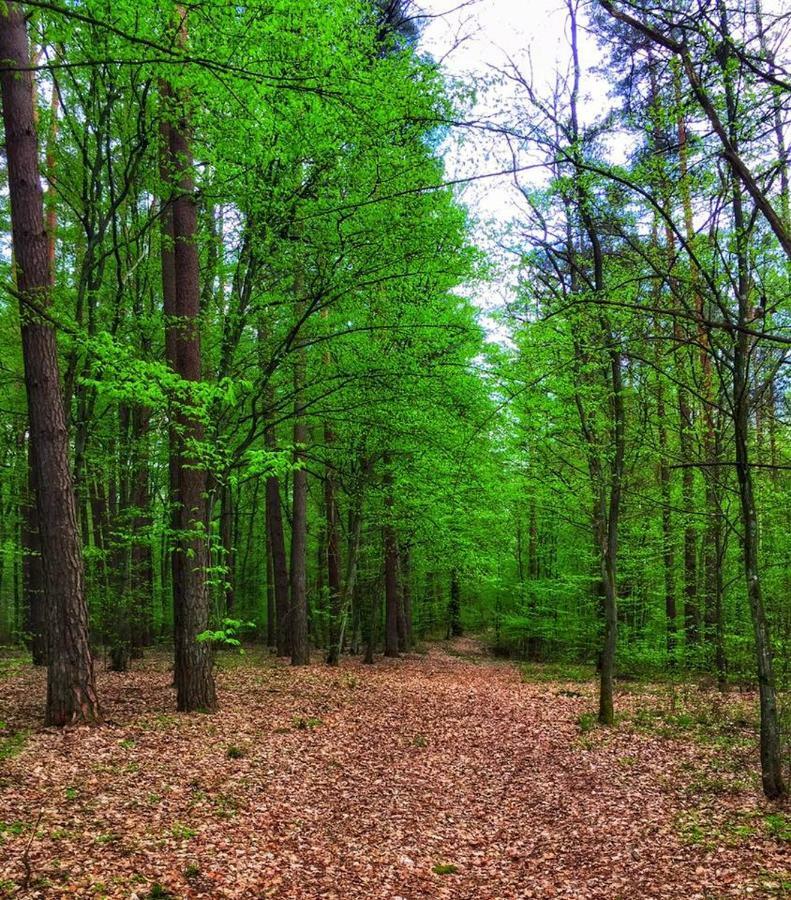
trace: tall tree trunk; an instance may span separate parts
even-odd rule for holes
[[[234,613],[235,605],[235,553],[233,536],[234,532],[234,512],[232,491],[229,484],[224,484],[221,490],[220,529],[222,552],[222,565],[225,569],[224,582],[225,586],[224,590],[225,612],[229,617]]]
[[[749,265],[747,225],[738,173],[731,160],[731,199],[736,240],[738,327],[734,341],[733,364],[733,413],[735,456],[742,522],[742,544],[746,589],[754,630],[760,710],[760,751],[763,791],[770,800],[785,798],[787,788],[784,782],[782,744],[777,707],[770,630],[764,607],[759,559],[759,527],[749,450],[750,416],[750,387],[749,380],[751,340],[744,329],[750,325],[752,310],[750,302],[751,282]],[[738,151],[737,103],[729,54],[726,43],[722,56],[718,57],[722,69],[730,141]],[[728,38],[728,18],[724,0],[717,0],[723,37]]]
[[[759,540],[758,523],[748,446],[749,425],[746,374],[747,367],[746,338],[742,333],[737,338],[734,372],[735,429],[735,448],[743,530],[743,555],[747,594],[753,622],[756,652],[760,715],[760,751],[763,791],[770,800],[785,797],[787,789],[783,777],[783,753],[777,705],[770,632],[763,603],[762,588],[759,564]]]
[[[294,455],[292,527],[290,586],[290,612],[291,662],[294,666],[309,664],[307,592],[306,560],[307,540],[307,478],[305,445],[308,437],[304,403],[305,361],[305,350],[298,350],[294,365]]]
[[[142,656],[142,648],[152,643],[153,585],[153,560],[150,531],[151,524],[149,466],[147,443],[151,412],[148,407],[136,407],[132,413],[132,467],[130,493],[130,504],[132,508],[131,531],[132,540],[130,570],[132,597],[132,655]]]
[[[413,646],[413,609],[411,575],[411,550],[408,544],[402,546],[400,554],[400,579],[405,625],[406,645],[405,649],[408,650]]]
[[[390,456],[386,455],[384,461],[386,469],[383,481],[385,493],[385,522],[383,530],[385,585],[385,635],[384,656],[389,657],[399,657],[399,611],[400,601],[397,575],[398,555],[396,533],[392,519],[393,513],[392,475],[390,471]]]
[[[178,339],[179,325],[177,313],[175,254],[173,222],[172,187],[173,174],[171,165],[169,105],[173,95],[169,85],[165,82],[160,82],[159,89],[163,107],[160,115],[159,128],[160,147],[159,151],[161,188],[162,192],[160,224],[160,250],[164,317],[165,323],[165,357],[173,372],[178,372]],[[173,537],[166,545],[163,541],[163,560],[168,559],[170,564],[170,582],[175,634],[175,612],[183,607],[182,553],[178,552],[176,538],[179,528],[179,504],[180,440],[174,412],[175,400],[171,404],[168,435],[169,441],[168,465],[170,512],[169,526]],[[163,631],[165,623],[164,594],[163,590]],[[166,580],[163,567],[163,585]]]
[[[404,597],[403,576],[400,546],[396,540],[396,579],[397,583],[398,643],[400,652],[407,652],[409,649],[409,642]]]
[[[702,420],[702,443],[705,466],[703,470],[705,489],[707,524],[703,539],[704,548],[703,559],[704,576],[705,622],[714,631],[715,663],[720,683],[724,683],[727,665],[725,655],[722,614],[722,519],[718,467],[719,455],[714,416],[715,404],[710,340],[706,324],[705,295],[698,266],[692,266],[690,276],[697,327],[698,360],[700,367],[700,389]],[[683,113],[684,101],[680,73],[676,67],[674,73],[674,89],[676,106],[679,111],[676,126],[679,160],[679,187],[682,203],[686,241],[690,246],[695,247],[696,237],[689,176],[689,152],[687,124]]]
[[[689,405],[682,397],[683,392],[679,390],[680,435],[681,456],[686,464],[682,471],[682,505],[685,520],[683,535],[683,580],[685,644],[688,657],[694,658],[694,648],[698,645],[700,636],[700,612],[697,594],[697,544],[695,528],[692,519],[694,507],[694,470],[692,466],[692,420]]]
[[[580,394],[575,397],[582,429],[588,448],[589,470],[596,504],[593,519],[599,551],[604,610],[604,629],[600,668],[599,722],[606,725],[613,724],[613,695],[618,616],[617,575],[617,559],[622,486],[625,452],[625,415],[621,353],[616,335],[605,313],[601,310],[598,315],[600,339],[606,348],[607,358],[608,386],[610,394],[610,458],[608,466],[599,461],[596,436],[588,423]],[[581,72],[578,47],[577,8],[573,0],[567,0],[570,24],[574,77],[570,100],[572,151],[575,168],[576,211],[590,245],[593,262],[593,285],[595,296],[605,296],[604,253],[588,195],[583,170],[577,167],[582,163],[577,109]],[[575,247],[571,227],[567,224],[567,242],[572,262],[572,292],[577,290]],[[575,354],[580,357],[581,351],[575,337]]]
[[[36,473],[33,463],[30,442],[27,441],[27,489],[23,497],[22,520],[24,615],[25,631],[28,636],[33,664],[37,666],[47,665],[47,613],[44,589],[44,580],[39,533],[37,502],[35,486]]]
[[[198,641],[198,635],[208,629],[210,601],[207,580],[208,548],[205,524],[206,472],[194,448],[203,440],[203,427],[199,419],[181,410],[175,417],[178,443],[176,508],[178,519],[178,534],[176,552],[181,558],[178,568],[181,584],[180,589],[174,591],[175,661],[174,677],[177,695],[177,707],[180,711],[213,710],[216,706],[216,693],[212,670],[212,657],[209,643]],[[177,328],[174,335],[175,369],[178,375],[188,383],[198,383],[201,379],[199,258],[197,244],[197,212],[187,120],[183,102],[176,98],[174,119],[169,128],[168,167],[173,179],[172,217]],[[186,46],[185,11],[180,7],[179,44]]]
[[[338,661],[342,608],[340,565],[340,540],[338,516],[339,516],[336,494],[335,474],[329,464],[325,474],[325,493],[327,572],[327,582],[329,591],[330,613],[330,622],[329,645],[327,663],[334,666]],[[327,447],[333,446],[334,438],[332,428],[325,423],[324,432],[324,440]]]
[[[376,584],[372,590],[370,583],[368,584],[370,599],[368,605],[368,615],[366,625],[366,644],[363,662],[369,665],[374,664],[375,657],[374,657],[377,638],[379,612],[381,605],[381,582],[378,578]],[[362,585],[360,585],[360,593],[362,593]]]
[[[450,589],[448,608],[448,624],[447,637],[461,636],[463,632],[461,620],[461,597],[460,586],[457,569],[454,567],[451,572]]]
[[[660,375],[657,390],[657,409],[660,458],[659,467],[659,476],[662,506],[662,520],[666,639],[666,648],[669,663],[671,667],[675,666],[676,634],[677,625],[676,614],[674,539],[671,508],[672,504],[669,462],[668,461],[667,430],[665,423],[666,411],[662,376]]]
[[[110,648],[110,669],[121,673],[127,670],[131,658],[133,605],[133,590],[131,564],[131,550],[132,538],[123,534],[131,531],[131,483],[130,479],[132,448],[131,424],[132,410],[123,402],[118,409],[119,441],[119,478],[117,511],[107,511],[108,528],[107,577],[109,605],[106,630]],[[110,529],[110,518],[115,527]]]
[[[674,534],[672,516],[672,491],[668,445],[667,410],[665,399],[664,371],[665,361],[662,338],[656,340],[656,367],[659,374],[656,389],[657,423],[659,451],[659,481],[662,510],[662,550],[664,573],[666,649],[669,664],[672,669],[676,665],[677,613],[675,574]],[[675,261],[673,230],[665,228],[667,270],[671,272]],[[657,84],[652,60],[650,68],[652,91],[656,114],[660,113]],[[662,282],[658,281],[655,286],[654,305],[660,309],[662,301]],[[659,236],[658,221],[656,216],[652,226],[652,244],[659,249]],[[661,185],[665,204],[669,207],[669,191],[664,177]],[[655,140],[657,148],[662,148],[664,141],[661,129],[657,129]],[[677,279],[671,277],[671,288],[677,289]],[[679,399],[679,407],[684,406]],[[678,298],[673,299],[674,306]]]
[[[46,722],[53,725],[101,720],[88,637],[88,613],[84,590],[83,562],[77,523],[75,496],[68,456],[68,436],[60,382],[55,331],[48,317],[53,285],[39,171],[31,73],[25,19],[20,4],[7,2],[0,23],[0,57],[6,64],[0,73],[13,241],[20,306],[21,332],[32,458],[34,468],[45,594],[48,610],[49,632]]]
[[[271,537],[267,518],[265,523],[266,561],[266,575],[267,579],[266,596],[267,620],[267,645],[270,649],[276,646],[276,617],[275,606],[274,575]]]
[[[273,584],[275,611],[276,636],[275,644],[278,656],[290,655],[289,579],[282,515],[279,478],[273,474],[266,478],[265,495],[267,529],[272,561]],[[267,449],[273,452],[276,448],[276,438],[274,426],[268,424],[265,429],[265,440]]]
[[[348,514],[347,554],[345,572],[339,603],[339,624],[336,649],[334,653],[337,658],[342,651],[347,620],[351,612],[351,652],[356,654],[361,616],[360,603],[357,575],[359,553],[362,535],[363,509],[365,482],[370,466],[369,460],[363,460],[360,470],[360,478],[355,496]]]

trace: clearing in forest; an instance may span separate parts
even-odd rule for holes
[[[550,680],[553,672],[491,661],[467,642],[368,666],[347,660],[336,670],[318,664],[300,670],[256,654],[221,657],[218,678],[221,708],[215,715],[175,715],[167,658],[154,656],[126,675],[99,674],[107,726],[43,731],[38,724],[45,675],[21,664],[4,675],[0,711],[6,735],[0,765],[0,896],[320,898],[665,898],[780,897],[790,885],[782,864],[789,834],[788,818],[761,798],[753,728],[754,696],[731,693],[726,698],[691,687],[621,685],[619,722],[612,730],[592,727],[593,683]]]

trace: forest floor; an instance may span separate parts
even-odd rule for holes
[[[221,655],[218,676],[221,709],[217,714],[176,715],[166,656],[156,653],[124,675],[100,671],[99,684],[108,723],[104,728],[41,729],[44,674],[13,658],[0,662],[0,887],[0,896],[29,897],[224,898],[542,898],[708,898],[785,896],[791,887],[788,863],[789,818],[761,799],[758,780],[753,695],[646,684],[622,684],[618,694],[619,723],[611,730],[594,727],[595,684],[561,679],[553,667],[520,667],[487,658],[474,641],[462,640],[369,667],[351,660],[332,670],[320,664],[298,670],[255,651],[243,656]]]

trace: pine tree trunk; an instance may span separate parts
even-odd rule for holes
[[[88,613],[84,590],[84,575],[73,484],[68,455],[68,436],[60,382],[55,331],[48,317],[53,285],[44,215],[34,116],[32,75],[29,69],[29,52],[24,13],[17,3],[6,3],[0,22],[0,56],[6,66],[0,73],[13,241],[20,306],[21,332],[30,432],[32,466],[35,478],[44,589],[48,612],[48,671],[46,723],[54,725],[101,720],[88,636]]]
[[[177,447],[175,476],[178,492],[174,503],[178,525],[178,535],[175,551],[179,559],[174,569],[174,627],[175,657],[174,678],[177,696],[177,708],[181,711],[212,710],[216,707],[216,693],[212,670],[212,658],[209,643],[197,641],[198,635],[207,630],[209,622],[209,594],[207,580],[208,554],[205,523],[206,472],[192,447],[203,439],[203,426],[197,418],[183,411],[183,407],[175,416]],[[176,326],[172,335],[175,370],[184,381],[196,383],[202,379],[199,320],[200,300],[196,201],[192,173],[192,159],[188,137],[188,124],[176,102],[176,120],[170,123],[167,168],[172,175],[174,190],[172,202],[173,254]],[[186,44],[183,10],[178,9],[182,20],[179,41]]]

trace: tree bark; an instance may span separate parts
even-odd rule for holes
[[[183,408],[174,415],[177,444],[175,477],[178,491],[174,504],[179,525],[175,551],[179,559],[174,569],[174,626],[175,660],[174,678],[177,695],[177,707],[180,711],[213,710],[217,704],[210,645],[197,640],[198,635],[207,630],[209,622],[209,594],[207,580],[208,550],[205,521],[206,472],[194,448],[203,440],[203,427],[198,418]],[[176,97],[173,106],[175,115],[170,124],[167,168],[173,179],[174,194],[172,199],[173,261],[175,288],[175,333],[169,336],[177,374],[186,382],[197,383],[201,378],[199,258],[197,244],[197,213],[187,121],[183,98]],[[178,41],[186,45],[185,11],[179,7],[180,24]]]
[[[235,608],[235,553],[233,537],[234,531],[234,517],[233,498],[230,485],[226,484],[222,486],[220,517],[220,531],[222,551],[222,564],[225,570],[224,579],[224,590],[225,612],[227,616],[232,616]]]
[[[463,630],[461,620],[461,597],[460,586],[457,569],[453,568],[451,572],[450,590],[448,608],[448,627],[447,638],[463,635]]]
[[[404,616],[405,621],[406,649],[410,650],[413,644],[413,609],[411,575],[411,550],[408,544],[401,547],[400,558],[400,578]]]
[[[23,497],[22,526],[24,614],[24,627],[27,634],[34,666],[45,666],[47,662],[47,610],[44,592],[43,569],[39,534],[37,502],[35,486],[35,475],[29,439],[27,445],[27,489]]]
[[[327,560],[327,583],[329,592],[330,614],[329,645],[327,660],[328,664],[336,665],[338,661],[342,608],[341,610],[340,540],[335,478],[334,470],[328,465],[325,475],[326,548]],[[324,434],[325,446],[330,447],[334,441],[334,435],[331,427],[325,423]]]
[[[703,473],[705,488],[707,523],[703,538],[704,604],[704,621],[707,627],[706,641],[710,641],[714,630],[715,664],[720,684],[724,685],[726,668],[722,614],[722,519],[717,467],[718,451],[714,414],[715,408],[711,349],[709,335],[705,325],[705,297],[699,270],[694,265],[690,272],[690,282],[693,295],[697,330],[698,359],[700,367],[700,387],[702,422],[702,441],[705,466]],[[679,162],[679,189],[681,196],[686,241],[691,246],[695,245],[696,237],[689,179],[688,148],[688,129],[683,111],[684,100],[681,82],[681,73],[676,71],[673,78],[674,97],[679,113],[676,124]]]
[[[749,450],[750,416],[750,389],[749,380],[751,340],[744,328],[750,320],[752,310],[750,302],[751,279],[749,266],[747,225],[739,182],[740,172],[731,158],[731,200],[736,241],[738,326],[735,337],[733,359],[733,413],[735,456],[742,522],[742,544],[746,589],[754,630],[760,713],[760,752],[763,790],[768,799],[777,800],[786,796],[787,788],[784,782],[782,744],[777,706],[770,631],[764,607],[759,561],[759,529]],[[720,60],[724,82],[729,138],[734,148],[738,149],[737,104],[727,48]],[[718,0],[722,32],[727,38],[728,24],[726,8],[722,0]]]
[[[672,503],[667,441],[667,430],[665,424],[666,412],[662,377],[660,376],[657,395],[658,434],[660,454],[659,474],[662,508],[663,559],[664,567],[665,616],[666,624],[666,647],[669,665],[674,668],[676,660],[675,656],[677,635],[675,579],[674,539],[671,507]]]
[[[274,580],[271,537],[269,530],[268,519],[265,523],[266,563],[266,571],[267,583],[266,594],[267,616],[267,645],[270,649],[276,646],[276,622]]]
[[[150,531],[151,524],[149,466],[147,443],[151,411],[146,407],[136,407],[132,413],[132,468],[130,502],[132,509],[131,531],[132,537],[130,572],[133,605],[132,614],[132,656],[142,656],[142,648],[152,644],[153,580],[153,560]]]
[[[385,585],[385,637],[384,656],[389,657],[399,657],[399,611],[400,601],[397,575],[398,555],[396,534],[392,519],[393,512],[392,475],[389,470],[390,458],[386,454],[384,462],[387,468],[383,480],[385,492],[385,523],[383,530]]]
[[[68,457],[68,436],[60,382],[55,331],[49,317],[53,284],[40,178],[27,31],[23,12],[18,3],[5,3],[0,24],[0,56],[5,66],[0,75],[2,94],[13,244],[19,301],[32,460],[35,478],[44,589],[48,610],[49,637],[46,723],[54,725],[101,720],[88,637],[88,613],[84,590],[84,575],[73,482]]]
[[[307,582],[306,571],[307,529],[307,478],[305,446],[308,436],[304,405],[305,357],[303,350],[298,350],[294,366],[294,392],[295,396],[293,436],[294,440],[293,458],[295,466],[293,477],[292,538],[291,545],[290,610],[291,663],[295,666],[308,664],[310,660],[308,640]]]
[[[271,550],[276,630],[275,643],[278,657],[290,655],[289,578],[280,497],[280,485],[278,476],[271,475],[266,478],[265,494],[266,516],[269,544]],[[266,448],[271,451],[276,450],[276,438],[274,426],[267,425],[265,431]]]

